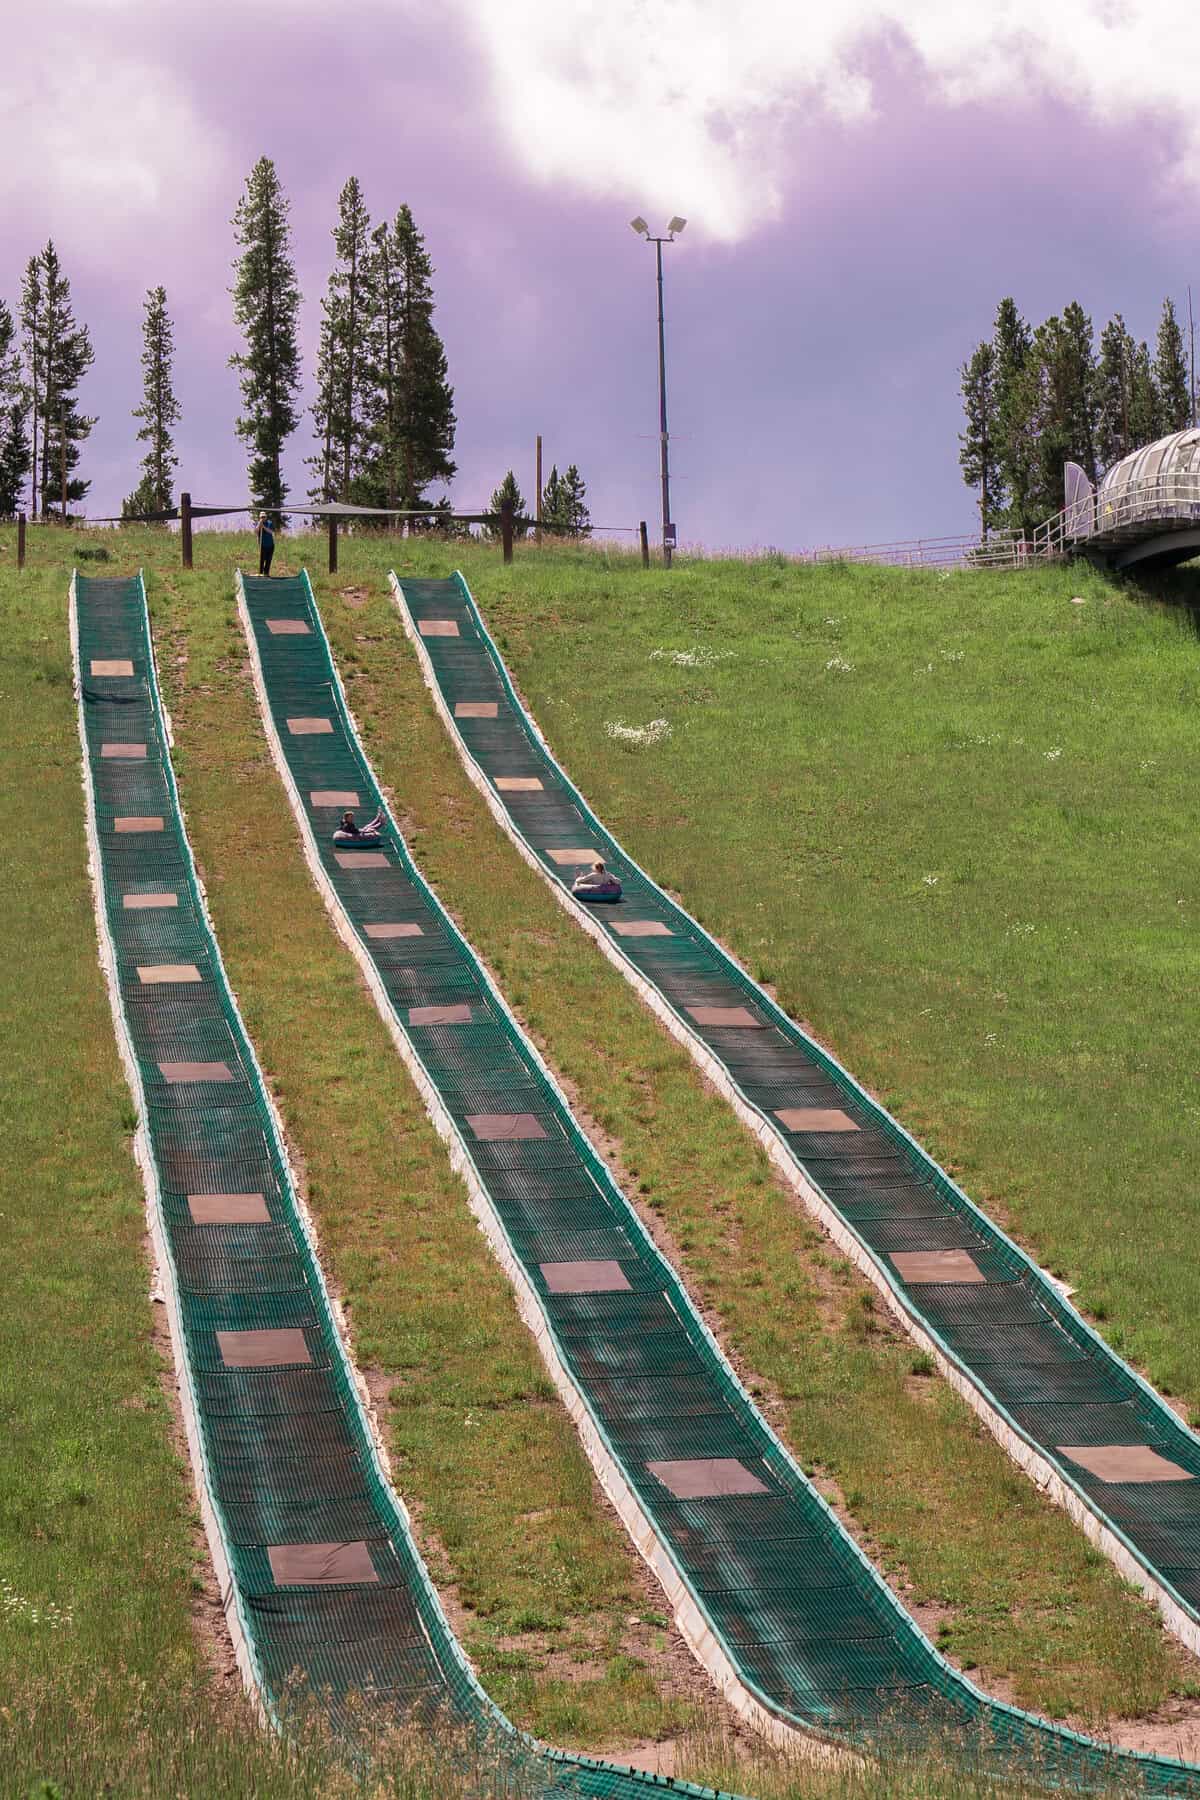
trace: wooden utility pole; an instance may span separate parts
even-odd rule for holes
[[[190,492],[183,492],[180,496],[180,508],[182,563],[183,568],[189,570],[193,567],[192,524],[192,504]]]
[[[17,520],[17,566],[19,571],[24,568],[26,557],[26,516],[25,512],[19,512]]]
[[[1195,365],[1195,336],[1196,336],[1191,284],[1187,285],[1188,298],[1190,347],[1190,425],[1195,428],[1197,421]]]
[[[331,514],[328,518],[328,573],[333,574],[337,573],[338,567],[338,532],[336,516]]]
[[[639,525],[639,530],[642,564],[645,569],[650,567],[650,557],[647,522],[643,519]]]
[[[67,520],[68,499],[67,490],[67,444],[65,428],[65,414],[60,408],[60,465],[62,522],[65,527]]]
[[[542,542],[542,437],[540,433],[536,435],[536,454],[535,463],[536,467],[535,484],[535,541],[540,546]]]
[[[503,562],[510,565],[513,560],[513,534],[514,507],[511,499],[505,499],[501,505],[501,527],[503,554]]]

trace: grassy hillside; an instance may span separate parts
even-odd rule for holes
[[[461,558],[554,745],[609,822],[892,1104],[1039,1253],[1079,1279],[1086,1234],[1062,1229],[1070,1258],[1038,1238],[1037,1195],[1053,1222],[1070,1197],[1050,1189],[1074,1168],[1066,1149],[1047,1166],[1039,1095],[997,1181],[986,1153],[1019,1045],[1035,1067],[1044,1054],[1018,1034],[983,1044],[948,1030],[929,994],[973,1017],[980,956],[1007,955],[1005,1017],[1057,1027],[1029,966],[1044,914],[984,915],[965,862],[909,869],[921,822],[949,849],[974,822],[980,803],[963,776],[1003,747],[1007,772],[988,792],[1012,818],[1006,880],[1022,843],[1035,873],[1056,870],[1058,836],[1034,853],[1027,834],[1045,821],[1013,788],[1020,750],[1034,747],[1042,782],[1060,780],[1075,742],[1065,723],[1044,747],[1028,722],[1050,704],[1028,641],[1024,743],[956,744],[983,730],[993,678],[967,664],[1008,658],[1012,612],[1055,648],[1049,687],[1059,690],[1077,621],[1101,620],[1140,671],[1139,723],[1155,656],[1182,669],[1193,647],[1171,621],[1141,613],[1093,578],[935,578],[729,564],[643,573],[619,557],[523,554],[508,572],[493,554],[466,547]],[[184,793],[233,977],[307,1167],[327,1258],[349,1297],[360,1353],[377,1370],[404,1493],[416,1501],[440,1580],[465,1601],[464,1627],[493,1689],[539,1728],[580,1742],[680,1729],[691,1715],[662,1630],[632,1596],[638,1580],[581,1467],[400,1070],[310,891],[253,716],[228,580],[237,544],[201,535],[195,576],[176,575],[172,540],[142,532],[107,542],[124,568],[147,564]],[[1156,1709],[1194,1679],[1148,1612],[1038,1498],[875,1313],[866,1290],[795,1214],[743,1134],[498,836],[449,752],[382,590],[389,559],[443,573],[449,559],[429,546],[344,544],[342,576],[318,589],[380,772],[393,783],[417,853],[601,1128],[792,1443],[957,1657],[1041,1709],[1096,1720]],[[25,627],[63,677],[62,596],[72,545],[58,538],[33,545],[44,610]],[[605,735],[606,721],[637,727],[663,716],[672,732],[649,745]],[[1105,973],[1088,971],[1092,932],[1076,948],[1075,988],[1088,1003]],[[1156,1216],[1161,1183],[1104,1201]],[[1142,1258],[1170,1290],[1179,1273],[1143,1232]],[[1186,765],[1146,751],[1182,807]],[[914,644],[936,616],[939,649],[918,666]],[[1118,934],[1101,906],[1087,915],[1109,946]],[[955,674],[972,695],[970,721],[955,714]],[[1076,1148],[1091,1145],[1094,1113],[1073,1121]],[[454,1270],[458,1305],[440,1305],[437,1286]],[[1137,1331],[1114,1299],[1106,1329]],[[367,1141],[378,1153],[345,1165],[345,1148]],[[0,589],[14,590],[1,532]],[[1043,1075],[1042,1086],[1069,1115],[1069,1097]],[[464,1344],[463,1310],[480,1326]]]
[[[1079,568],[1008,577],[712,565],[685,586],[658,581],[617,606],[601,572],[512,592],[492,574],[480,593],[543,727],[599,811],[660,879],[672,885],[960,1177],[967,1189],[1069,1283],[1112,1342],[1200,1416],[1200,1263],[1189,1253],[1199,1200],[1194,1148],[1200,1103],[1194,1044],[1200,849],[1195,830],[1195,740],[1200,717],[1200,646],[1188,605],[1161,606]],[[646,748],[609,735],[607,725],[667,719],[671,735]],[[1183,600],[1200,591],[1185,573],[1173,584]]]

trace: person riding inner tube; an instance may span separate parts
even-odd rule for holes
[[[339,826],[333,835],[333,842],[338,843],[349,843],[358,845],[377,844],[381,841],[381,835],[385,822],[384,811],[381,806],[375,817],[361,828],[356,823],[353,812],[349,811],[344,812]]]
[[[580,873],[573,882],[572,891],[579,900],[589,902],[604,901],[609,902],[620,900],[622,893],[621,881],[606,869],[604,862],[597,859],[589,870]]]

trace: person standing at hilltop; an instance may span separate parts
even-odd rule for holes
[[[259,544],[259,576],[269,576],[275,543],[274,534],[271,519],[267,514],[262,514],[256,524],[256,534]]]

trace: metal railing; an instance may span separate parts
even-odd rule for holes
[[[969,534],[843,547],[824,546],[799,553],[797,560],[816,563],[843,561],[921,568],[1016,568],[1025,566],[1037,553],[1033,542],[1016,531],[999,531],[982,540],[977,535]]]
[[[1144,478],[1108,495],[1103,492],[1078,500],[1036,528],[1033,537],[1036,554],[1042,557],[1060,557],[1085,544],[1105,545],[1142,536],[1146,527],[1173,528],[1200,525],[1200,473],[1180,473]]]

